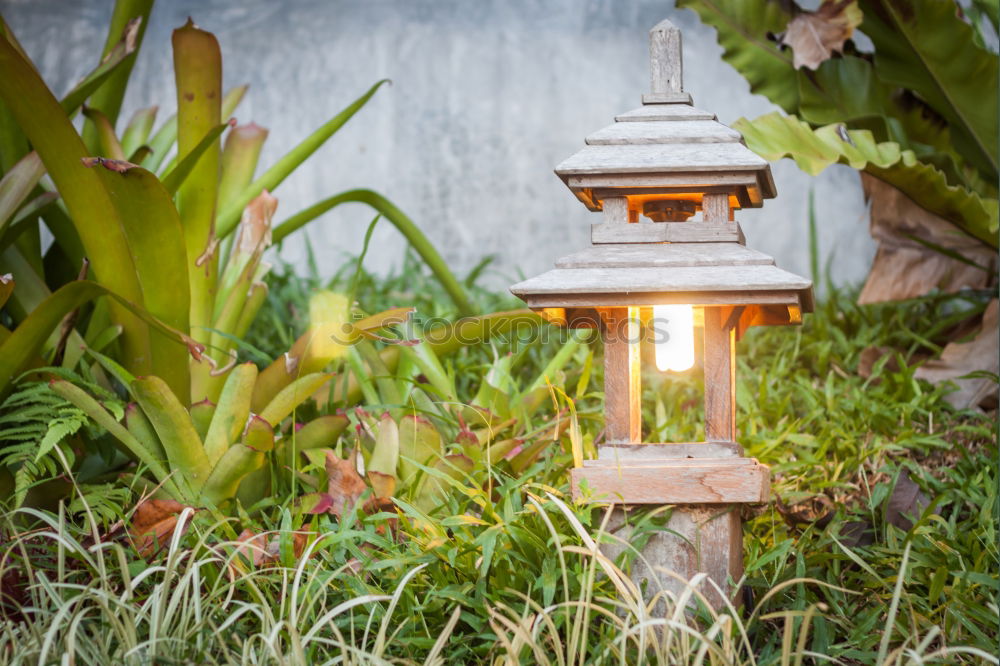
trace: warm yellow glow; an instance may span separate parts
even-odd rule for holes
[[[679,372],[691,368],[694,364],[694,325],[693,305],[659,305],[652,308],[654,330],[655,362],[659,370]]]

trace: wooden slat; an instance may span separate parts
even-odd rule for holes
[[[727,327],[722,308],[713,307],[704,309],[704,387],[705,431],[707,441],[736,441],[735,405],[735,332],[732,327]]]
[[[763,253],[735,243],[680,243],[671,245],[655,244],[605,244],[593,246],[558,259],[555,264],[557,268],[615,268],[711,266],[723,264],[732,266],[773,265],[774,259]]]
[[[698,191],[703,188],[722,186],[736,187],[758,187],[758,181],[754,173],[745,171],[702,172],[688,171],[679,171],[670,173],[658,174],[578,174],[563,176],[568,186],[572,188],[598,188],[605,187],[614,188],[637,187],[674,187],[681,188],[685,191]]]
[[[623,196],[607,197],[602,201],[602,205],[604,217],[604,224],[609,226],[620,227],[629,223],[630,218],[628,198]]]
[[[667,458],[725,458],[742,456],[743,451],[741,446],[734,442],[688,442],[684,443],[605,444],[598,447],[598,460],[584,460],[584,466],[593,466],[598,463],[617,463],[630,464],[637,461],[660,460]]]
[[[656,467],[576,468],[571,471],[571,486],[574,499],[581,497],[581,486],[585,484],[591,490],[591,496],[595,501],[629,505],[648,504],[703,504],[764,503],[769,498],[770,480],[768,467],[755,462],[752,464],[736,465],[706,463],[702,466],[690,465],[665,465]]]
[[[616,123],[591,134],[585,140],[586,145],[664,145],[694,143],[704,144],[734,142],[738,142],[742,139],[739,133],[715,121],[696,120],[684,122],[634,122]]]
[[[715,193],[706,193],[702,199],[703,224],[720,224],[728,226],[735,226],[730,221],[730,212],[729,199],[727,195]]]
[[[639,243],[714,243],[727,242],[740,243],[744,237],[738,224],[726,222],[722,223],[685,223],[644,223],[630,225],[626,227],[604,223],[592,225],[591,240],[593,244]]]
[[[685,304],[715,306],[737,304],[774,304],[791,305],[798,302],[800,296],[795,292],[787,290],[746,292],[730,291],[706,292],[678,291],[680,292],[658,291],[643,293],[628,293],[590,292],[584,293],[518,294],[531,309],[550,308],[624,307],[629,305],[648,306],[670,304]]]
[[[664,19],[649,31],[650,79],[650,91],[654,94],[662,94],[675,96],[683,92],[682,33],[670,20]]]
[[[716,114],[684,104],[652,104],[643,106],[625,113],[615,116],[615,122],[679,121],[696,120],[716,120]]]
[[[767,162],[739,142],[706,144],[688,143],[668,145],[587,146],[557,166],[556,173],[560,175],[579,175],[586,174],[712,171],[761,171],[770,170]]]
[[[638,309],[634,307],[612,308],[604,314],[605,327],[604,334],[605,376],[605,439],[610,442],[640,442],[642,438],[641,427],[641,378]]]

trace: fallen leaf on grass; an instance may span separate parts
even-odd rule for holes
[[[358,452],[355,448],[347,459],[340,459],[331,450],[326,453],[326,469],[328,477],[328,493],[331,503],[329,512],[341,519],[354,505],[367,488],[366,484],[357,471],[357,458]]]
[[[857,301],[861,305],[920,297],[935,289],[945,293],[954,293],[966,288],[983,289],[993,283],[997,267],[997,251],[963,232],[949,221],[922,208],[898,189],[863,172],[861,176],[866,199],[871,203],[870,235],[879,245],[869,275]]]
[[[921,491],[919,487],[911,478],[908,470],[904,469],[899,474],[892,492],[886,502],[885,517],[887,522],[905,531],[909,531],[913,526],[913,521],[919,518],[922,513],[930,503],[929,498]]]
[[[815,12],[801,12],[788,23],[785,32],[775,36],[780,47],[790,47],[793,51],[793,64],[796,69],[804,67],[814,70],[823,62],[831,57],[834,52],[842,52],[844,44],[852,35],[855,28],[861,23],[863,16],[855,0],[825,0]]]
[[[236,552],[251,562],[256,568],[277,564],[280,560],[281,534],[275,534],[269,537],[267,533],[256,533],[249,529],[244,529],[237,539],[238,545]],[[296,531],[291,533],[293,554],[297,561],[301,557],[310,541],[315,536],[315,532]]]
[[[961,343],[953,342],[947,345],[938,359],[930,360],[916,370],[915,377],[927,380],[933,383],[952,381],[958,386],[958,390],[947,395],[945,399],[955,407],[960,409],[984,406],[990,407],[996,404],[998,385],[990,376],[965,377],[975,372],[1000,373],[1000,350],[997,345],[998,333],[998,300],[994,299],[985,310],[980,330],[973,340]]]
[[[820,527],[827,525],[833,517],[834,509],[832,500],[825,495],[819,494],[790,505],[785,505],[780,496],[775,496],[776,501],[775,506],[786,522],[791,526],[806,524],[815,524]]]
[[[148,499],[141,502],[137,507],[132,517],[128,531],[128,537],[140,555],[147,558],[153,556],[168,544],[177,526],[179,516],[188,506],[172,500],[162,499]],[[182,526],[185,532],[190,525],[189,520]]]

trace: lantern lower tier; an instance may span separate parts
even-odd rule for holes
[[[584,461],[584,466],[571,470],[571,488],[574,499],[585,497],[590,501],[624,505],[661,504],[688,505],[750,503],[765,503],[769,500],[770,482],[769,468],[753,458],[739,457],[717,458],[648,458],[641,460],[618,461],[602,459]]]
[[[729,306],[740,309],[736,315],[741,329],[756,325],[799,324],[802,314],[813,310],[812,281],[777,268],[772,257],[735,243],[627,243],[596,245],[558,260],[555,269],[515,285],[510,290],[553,323],[573,327],[591,327],[598,319],[597,312],[600,308],[678,304],[701,306]]]

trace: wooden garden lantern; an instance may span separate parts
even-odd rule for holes
[[[769,494],[769,469],[744,455],[735,435],[735,342],[750,325],[798,324],[813,307],[811,281],[776,268],[773,258],[745,247],[745,239],[733,214],[735,208],[757,207],[776,194],[768,163],[745,147],[739,133],[717,122],[715,114],[692,107],[690,95],[682,91],[681,31],[665,20],[650,31],[651,93],[643,96],[642,107],[615,117],[615,123],[588,136],[586,147],[559,165],[555,172],[590,210],[603,212],[603,221],[591,227],[591,247],[557,260],[555,269],[512,286],[511,291],[553,324],[601,329],[605,342],[605,437],[597,458],[572,471],[573,495],[621,505],[675,505],[667,530],[648,542],[646,560],[688,578],[703,570],[723,589],[742,575],[741,504],[766,502]],[[662,370],[685,370],[694,364],[695,327],[703,331],[705,443],[641,443],[640,336],[652,323],[658,367]]]

